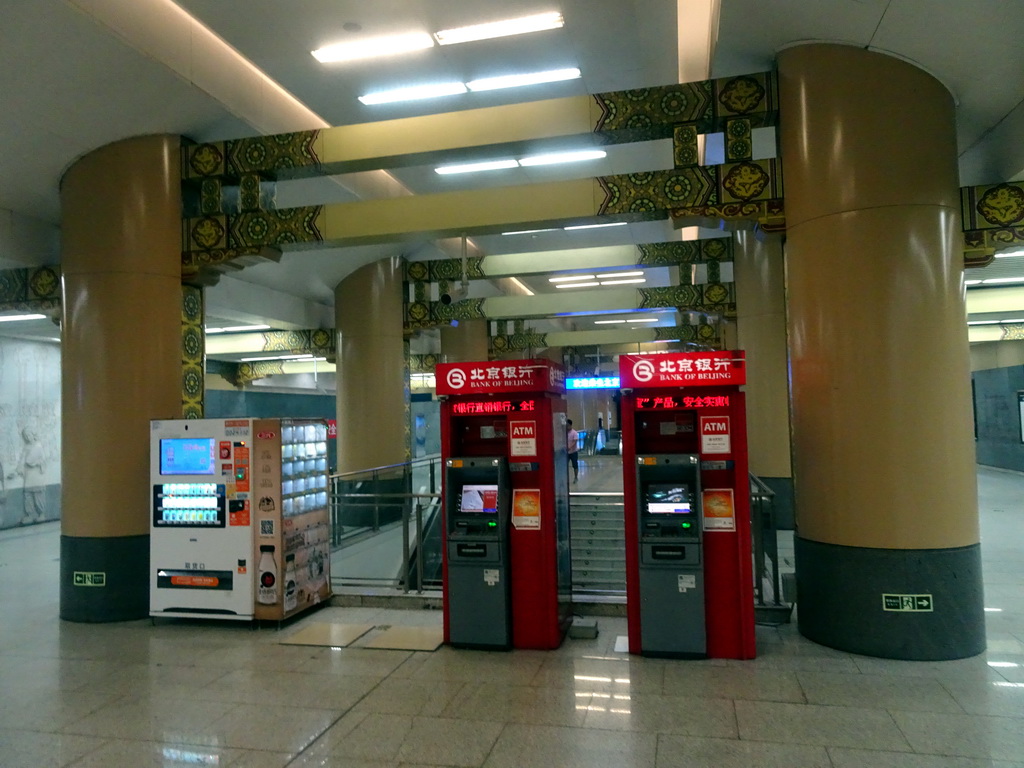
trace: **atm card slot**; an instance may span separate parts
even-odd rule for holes
[[[696,543],[683,545],[642,543],[641,563],[658,566],[672,566],[679,565],[696,566],[701,562],[700,545]]]
[[[233,587],[233,571],[214,571],[210,570],[194,571],[159,569],[158,573],[157,587],[164,589],[184,589],[214,591],[231,591]]]
[[[487,544],[479,544],[459,543],[457,546],[457,554],[461,557],[487,557],[489,548]]]

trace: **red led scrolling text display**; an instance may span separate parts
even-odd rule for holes
[[[684,397],[664,396],[666,397],[637,397],[636,402],[636,409],[641,410],[664,409],[685,409],[719,407],[727,407],[731,404],[729,396]]]
[[[522,401],[496,400],[461,402],[452,403],[452,415],[495,414],[517,412],[527,412],[536,410],[536,401],[532,399]]]

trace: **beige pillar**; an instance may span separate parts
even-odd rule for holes
[[[337,411],[338,435],[338,469],[341,473],[405,462],[408,457],[410,442],[409,403],[402,324],[402,260],[394,256],[365,266],[345,278],[335,289],[336,328],[338,332]]]
[[[488,361],[488,348],[487,319],[459,320],[457,326],[441,326],[440,330],[441,352],[442,360],[449,363],[458,362]]]
[[[790,419],[783,253],[781,235],[741,230],[735,233],[734,261],[737,313],[737,346],[746,352],[747,366],[746,402],[749,461],[750,471],[763,480],[775,493],[774,506],[777,528],[792,529],[794,524],[790,446]]]
[[[954,107],[952,96],[938,81],[909,63],[854,47],[814,44],[787,49],[779,55],[781,152],[785,176],[787,231],[786,255],[797,521],[796,548],[800,631],[810,638],[844,650],[895,658],[922,659],[957,658],[982,651],[984,639],[968,349],[965,323]]]
[[[180,252],[181,228],[179,137],[152,136],[126,140],[98,149],[75,162],[62,179],[62,458],[61,617],[77,621],[129,620],[148,616],[150,507],[149,466],[150,419],[181,418],[182,381]]]

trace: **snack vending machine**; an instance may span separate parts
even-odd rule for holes
[[[152,496],[150,552],[150,616],[201,617],[242,620],[287,618],[330,597],[330,525],[327,459],[327,426],[324,420],[296,419],[201,419],[151,422],[151,474]]]

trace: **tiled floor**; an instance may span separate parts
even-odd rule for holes
[[[979,469],[990,650],[977,658],[941,663],[898,662],[862,657],[818,646],[799,637],[794,624],[758,630],[758,660],[685,662],[631,658],[614,650],[616,636],[626,633],[623,619],[600,618],[597,640],[567,640],[559,651],[491,653],[442,649],[432,653],[287,645],[278,642],[310,622],[428,625],[440,622],[440,612],[328,607],[282,630],[252,630],[244,626],[139,621],[101,626],[58,621],[58,526],[53,524],[5,532],[0,542],[0,766],[114,766],[346,766],[485,766],[489,768],[714,767],[959,768],[1024,764],[1024,475]],[[580,478],[597,481],[597,463]]]

